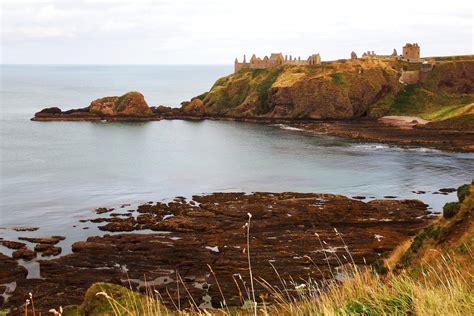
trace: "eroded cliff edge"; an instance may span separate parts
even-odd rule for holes
[[[410,71],[418,71],[422,64],[411,64],[396,60],[369,59],[357,60],[344,60],[307,66],[288,65],[266,69],[244,69],[218,80],[209,91],[182,103],[182,107],[178,109],[161,106],[154,109],[154,113],[167,117],[214,117],[218,118],[307,120],[375,118],[385,115],[405,115],[409,114],[426,115],[428,119],[441,119],[449,117],[457,111],[463,114],[467,112],[473,113],[472,104],[474,100],[474,57],[468,56],[460,60],[437,61],[432,68],[421,76],[421,81],[410,84],[400,82],[401,75]]]

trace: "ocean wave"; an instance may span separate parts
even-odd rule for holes
[[[353,148],[367,150],[385,150],[389,149],[395,151],[411,152],[426,153],[441,153],[442,151],[436,149],[423,147],[400,147],[395,145],[377,144],[358,144],[353,146]]]
[[[304,129],[290,126],[285,124],[276,124],[271,126],[276,126],[280,128],[281,129],[295,131],[304,131]]]

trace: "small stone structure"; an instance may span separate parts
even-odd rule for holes
[[[410,43],[406,43],[406,44],[403,48],[402,58],[404,61],[411,62],[416,62],[414,63],[420,62],[420,47],[417,42],[412,44]]]
[[[249,62],[246,61],[246,56],[244,55],[242,62],[239,62],[237,58],[235,59],[234,64],[234,72],[237,72],[242,69],[262,69],[281,66],[286,64],[293,65],[316,65],[321,63],[321,59],[320,54],[313,54],[306,59],[307,60],[302,60],[299,56],[298,58],[291,56],[286,55],[284,57],[282,53],[271,53],[270,57],[266,56],[262,59],[253,54]]]
[[[399,79],[399,82],[403,84],[413,84],[425,82],[433,68],[434,67],[433,62],[424,61],[420,66],[420,70],[407,71],[403,71],[402,69],[402,73]]]

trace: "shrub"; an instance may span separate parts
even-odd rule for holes
[[[344,83],[343,76],[342,78],[342,73],[335,73],[330,75],[333,79],[337,85],[340,85]]]
[[[376,273],[377,273],[380,275],[384,275],[388,274],[389,270],[384,263],[384,260],[380,259],[379,259],[372,263],[372,267]]]
[[[459,211],[460,207],[460,206],[459,202],[449,202],[451,203],[446,203],[443,208],[443,217],[447,219],[451,218]]]
[[[468,184],[467,184],[460,186],[457,190],[457,194],[459,201],[460,202],[462,203],[467,196],[468,196],[469,192],[470,185]]]

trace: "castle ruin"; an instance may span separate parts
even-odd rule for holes
[[[321,59],[320,54],[313,54],[303,61],[299,56],[298,58],[291,56],[285,55],[284,57],[282,53],[271,53],[270,57],[266,56],[262,59],[253,54],[249,62],[246,61],[246,56],[244,55],[242,62],[239,62],[237,58],[235,59],[234,64],[234,72],[237,72],[242,69],[262,69],[281,66],[284,65],[317,65],[321,63]]]
[[[242,69],[263,69],[281,66],[284,65],[317,65],[321,64],[321,59],[320,54],[313,54],[306,59],[297,58],[290,55],[284,55],[281,53],[272,53],[269,58],[267,55],[263,59],[253,54],[249,62],[247,62],[245,54],[243,57],[243,61],[239,62],[237,57],[234,62],[234,72],[237,72]],[[423,61],[420,57],[420,46],[416,43],[407,43],[403,48],[402,55],[398,55],[397,49],[393,49],[392,55],[380,55],[375,53],[375,51],[367,51],[363,53],[361,58],[366,59],[396,59],[414,63],[422,63]],[[359,59],[356,52],[352,51],[350,59],[355,60]]]
[[[409,62],[420,62],[420,46],[416,43],[410,44],[412,43],[408,43],[403,47],[402,58],[403,60]]]

